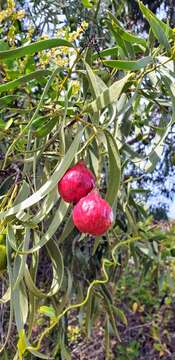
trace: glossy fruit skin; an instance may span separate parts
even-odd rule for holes
[[[103,199],[101,197],[96,190],[93,190],[85,197],[80,200],[76,205],[73,210],[73,220],[74,224],[80,232],[90,234],[96,236],[102,235],[111,227],[113,220],[113,213],[112,209],[108,203]]]
[[[95,186],[95,177],[91,171],[87,168],[83,161],[80,161],[74,166],[69,169],[58,183],[58,190],[61,196],[66,202],[76,204],[80,199],[88,194]]]

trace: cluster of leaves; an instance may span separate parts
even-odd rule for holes
[[[54,35],[60,27],[60,23],[64,24],[68,24],[71,31],[77,29],[77,24],[81,24],[83,19],[89,22],[90,25],[84,33],[80,43],[84,46],[91,46],[98,52],[108,46],[114,46],[115,40],[107,30],[104,23],[104,19],[108,10],[113,13],[125,28],[140,34],[149,32],[149,23],[140,12],[138,1],[123,0],[107,1],[109,0],[97,1],[85,1],[79,0],[75,3],[70,0],[65,1],[63,5],[61,2],[58,10],[58,2],[51,2],[32,0],[29,6],[25,0],[20,0],[17,2],[21,9],[24,5],[27,15],[30,19],[31,23],[38,23],[33,34],[35,37],[47,32]],[[166,139],[162,158],[152,175],[143,176],[143,172],[131,167],[129,173],[134,173],[138,180],[136,182],[138,186],[154,189],[151,195],[147,192],[148,203],[153,214],[157,214],[167,216],[170,205],[174,196],[174,184],[173,180],[174,176],[174,148],[172,144],[174,143],[174,132],[173,130]],[[153,2],[149,0],[144,0],[144,4],[148,6],[154,13],[158,13],[161,18],[170,23],[172,27],[175,26],[174,12],[173,11],[172,0],[156,0]],[[159,118],[160,110],[155,108],[153,114],[150,114],[149,109],[144,108],[145,113],[144,116],[147,117],[154,116],[154,118]],[[142,151],[144,144],[137,144],[138,152]],[[155,205],[153,200],[155,196],[158,200]],[[166,184],[162,189],[162,180]]]
[[[174,124],[175,103],[174,82],[174,32],[169,26],[156,18],[152,12],[139,1],[140,9],[150,25],[150,32],[147,40],[125,31],[116,17],[109,12],[104,20],[105,28],[113,39],[115,46],[95,52],[90,48],[80,47],[77,38],[83,30],[84,26],[75,33],[63,38],[44,39],[28,44],[28,37],[19,39],[24,45],[17,47],[9,47],[8,41],[1,41],[0,59],[3,76],[3,81],[0,85],[0,102],[1,114],[0,123],[1,185],[0,224],[1,234],[6,234],[7,262],[7,270],[9,278],[9,287],[0,300],[1,304],[10,303],[9,326],[5,342],[1,348],[2,352],[9,338],[14,317],[19,337],[16,358],[22,359],[23,355],[28,351],[36,357],[46,359],[52,354],[42,354],[42,339],[57,326],[58,334],[57,343],[52,352],[53,357],[59,354],[64,359],[70,359],[67,343],[67,333],[66,316],[69,311],[78,310],[80,323],[88,335],[97,318],[103,314],[105,327],[106,359],[109,355],[109,336],[111,326],[115,335],[119,338],[116,322],[116,314],[126,323],[125,315],[115,306],[111,293],[115,293],[116,285],[120,271],[131,257],[137,262],[143,262],[145,271],[149,271],[150,261],[156,263],[159,256],[159,233],[157,241],[152,239],[137,220],[144,221],[147,213],[139,198],[140,194],[144,194],[146,190],[132,187],[136,177],[127,174],[128,166],[150,173],[154,170],[163,153],[164,143]],[[95,239],[78,233],[72,223],[72,208],[59,198],[56,185],[68,168],[75,162],[83,158],[95,174],[101,193],[113,208],[115,216],[113,229],[104,237]],[[52,269],[49,289],[41,288],[37,275],[40,267],[41,251],[44,246]],[[36,321],[40,321],[45,318],[45,328],[34,338]],[[158,109],[160,116],[153,117]],[[142,148],[141,152],[136,151],[138,145]],[[16,33],[13,45],[18,37]]]

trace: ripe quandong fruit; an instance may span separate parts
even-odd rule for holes
[[[111,227],[113,219],[113,213],[112,209],[108,203],[103,199],[102,199],[97,190],[92,190],[89,194],[81,199],[76,205],[73,210],[73,220],[74,224],[80,232],[90,234],[96,236],[102,235]]]
[[[95,186],[95,177],[91,171],[87,168],[83,161],[80,161],[74,166],[67,170],[67,171],[62,178],[58,183],[58,190],[61,196],[66,202],[71,203],[71,202],[75,204],[83,197],[87,195]]]

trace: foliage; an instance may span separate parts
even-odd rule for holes
[[[14,20],[15,7],[9,0],[7,9],[2,14],[2,24],[4,39],[0,44],[0,58],[3,80],[0,86],[0,97],[1,116],[0,120],[1,188],[1,235],[6,234],[7,260],[7,270],[9,278],[9,287],[1,299],[1,303],[10,303],[9,327],[5,343],[0,349],[3,350],[9,337],[14,317],[18,334],[18,340],[16,358],[22,359],[29,351],[34,357],[46,359],[59,354],[62,359],[71,359],[67,343],[67,313],[75,309],[79,314],[80,326],[88,335],[99,317],[103,314],[107,345],[109,341],[110,330],[120,339],[116,321],[116,312],[125,325],[127,321],[123,312],[117,307],[111,294],[115,294],[118,275],[127,264],[129,259],[142,266],[144,277],[150,269],[155,272],[155,282],[160,282],[160,278],[156,276],[161,268],[162,263],[173,251],[173,232],[168,236],[160,231],[156,232],[147,219],[147,214],[142,198],[147,191],[141,187],[136,189],[135,182],[140,172],[151,175],[163,155],[165,140],[173,129],[175,108],[174,73],[174,30],[160,20],[138,0],[140,9],[150,25],[149,36],[145,39],[129,32],[123,28],[117,18],[111,13],[107,13],[104,19],[104,28],[112,39],[113,46],[99,51],[92,51],[92,47],[82,46],[80,40],[87,27],[85,22],[74,33],[68,34],[69,28],[62,29],[60,37],[29,42],[32,38],[31,32],[22,35],[19,28],[19,18]],[[113,227],[103,238],[93,238],[77,232],[72,223],[72,207],[59,198],[56,185],[67,169],[74,163],[83,158],[96,175],[101,194],[105,197],[113,208],[115,216]],[[38,275],[43,247],[46,251],[51,270],[51,280],[48,288],[38,282]],[[57,326],[58,338],[52,353],[47,348],[47,354],[42,351],[42,341]],[[5,22],[13,22],[15,28],[13,33],[5,32],[9,25]],[[41,325],[41,331],[35,336],[35,323]],[[106,345],[106,360],[109,356],[109,349]],[[137,353],[137,347],[133,343],[131,347]],[[14,11],[8,12],[11,5]],[[136,175],[132,176],[132,168]]]
[[[84,21],[89,22],[89,26],[83,34],[81,41],[82,46],[91,46],[96,52],[114,46],[114,40],[104,26],[104,19],[108,10],[115,15],[125,29],[136,32],[141,35],[149,32],[149,23],[142,15],[139,8],[138,2],[134,0],[119,0],[111,1],[105,0],[101,1],[87,1],[77,0],[76,2],[69,0],[59,3],[58,9],[58,1],[53,1],[49,2],[44,0],[40,1],[36,0],[30,0],[30,7],[27,1],[23,0],[17,0],[18,8],[21,9],[25,8],[27,19],[31,24],[33,31],[33,38],[46,34],[55,35],[60,27],[67,26],[70,31],[75,31],[78,23],[79,25]],[[152,194],[147,194],[152,212],[158,208],[164,209],[166,206],[168,214],[168,205],[171,203],[174,196],[174,151],[174,130],[166,138],[164,146],[164,152],[161,160],[152,175],[143,176],[143,171],[134,173],[139,179],[138,186],[147,187],[153,189]],[[144,4],[146,5],[155,13],[166,22],[170,23],[171,27],[175,27],[175,21],[172,0],[144,0]],[[160,204],[154,204],[154,197],[161,198]],[[154,117],[159,117],[159,110],[154,109]],[[26,30],[25,22],[23,22],[22,30],[24,34]],[[129,168],[132,174],[136,170]],[[166,184],[162,189],[162,180]],[[32,25],[37,23],[35,29]],[[138,144],[139,151],[142,151],[142,146],[140,149]],[[116,50],[114,47],[114,55]]]

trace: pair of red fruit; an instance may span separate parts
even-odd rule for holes
[[[58,183],[58,190],[61,196],[66,202],[75,204],[73,211],[73,222],[76,227],[80,232],[90,234],[94,236],[102,235],[111,227],[113,219],[113,213],[112,209],[108,203],[103,199],[101,197],[98,192],[95,188],[95,177],[92,172],[88,169],[83,161],[80,161],[74,166],[69,169]]]

